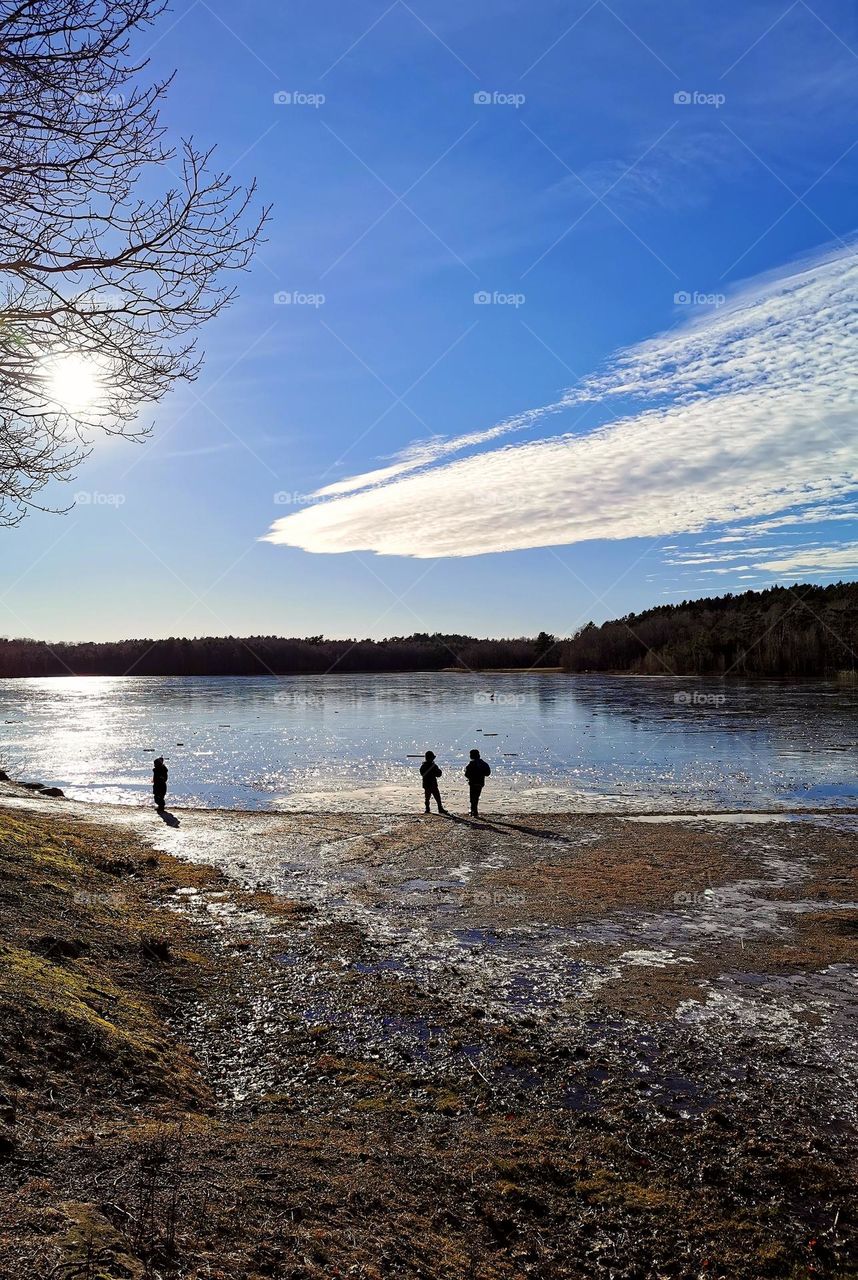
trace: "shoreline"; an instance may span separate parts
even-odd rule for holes
[[[757,684],[800,685],[808,683],[823,682],[847,688],[855,687],[858,679],[853,671],[839,669],[802,675],[764,675],[736,672],[700,672],[676,673],[632,671],[627,669],[595,669],[573,670],[561,666],[539,667],[467,667],[449,666],[383,670],[371,668],[345,671],[311,671],[240,673],[202,673],[190,674],[182,672],[154,674],[62,671],[47,675],[0,675],[0,686],[3,681],[92,679],[100,680],[250,680],[266,682],[293,679],[343,679],[391,676],[395,677],[456,674],[466,676],[511,675],[561,675],[569,677],[624,678],[652,681],[717,681],[730,684]]]
[[[510,818],[595,819],[599,818],[634,819],[657,819],[683,821],[723,817],[750,817],[815,816],[858,815],[858,803],[842,804],[831,803],[818,806],[768,806],[761,808],[627,809],[520,809],[486,810],[478,821],[490,823],[493,817]],[[188,814],[236,816],[249,818],[320,817],[353,817],[366,814],[376,818],[460,818],[468,815],[451,810],[448,814],[424,814],[416,800],[413,809],[358,810],[353,808],[338,809],[334,804],[324,809],[246,808],[172,804],[168,798],[167,810]],[[0,803],[4,799],[44,798],[57,799],[96,812],[103,810],[137,815],[148,812],[157,817],[154,804],[147,802],[138,804],[82,799],[70,796],[52,785],[8,778],[0,778]]]

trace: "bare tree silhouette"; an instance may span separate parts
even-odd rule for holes
[[[130,49],[133,34],[150,26],[164,10],[163,0],[0,0],[0,524],[17,524],[51,478],[69,479],[91,446],[96,430],[138,438],[147,432],[134,424],[142,405],[157,401],[178,380],[193,380],[200,366],[197,329],[230,302],[234,293],[222,276],[247,266],[269,211],[252,212],[256,183],[244,188],[211,166],[212,153],[185,139],[177,149],[166,145],[158,110],[170,80],[141,86],[138,79],[147,62],[132,60]]]

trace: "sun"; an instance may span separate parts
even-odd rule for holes
[[[95,361],[77,354],[69,354],[64,356],[52,358],[45,362],[45,372],[46,388],[51,407],[70,414],[79,414],[97,408],[104,392],[104,386],[101,376],[101,371]]]

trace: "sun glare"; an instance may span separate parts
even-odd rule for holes
[[[103,392],[103,384],[99,375],[100,371],[93,360],[74,354],[52,359],[46,363],[46,382],[47,392],[52,406],[71,414],[79,414],[96,408]]]

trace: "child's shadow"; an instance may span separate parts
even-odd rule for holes
[[[180,821],[174,814],[164,809],[158,809],[157,811],[158,815],[165,824],[176,829],[180,826]]]
[[[493,826],[490,821],[481,818],[477,819],[454,814],[448,810],[443,816],[447,817],[451,821],[458,824],[465,825],[478,830],[486,830],[493,831],[503,834],[501,827]]]

